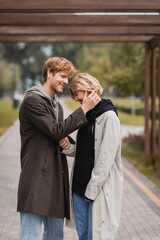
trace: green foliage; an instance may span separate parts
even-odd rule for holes
[[[31,43],[16,43],[12,44],[10,43],[1,45],[0,46],[3,46],[3,52],[2,52],[0,57],[13,64],[13,63],[20,68],[20,76],[22,88],[23,93],[28,87],[35,84],[38,82],[42,81],[42,71],[44,63],[48,57],[48,53],[47,53],[45,53],[45,46],[46,48],[46,52],[47,52],[47,47],[51,49],[51,44],[43,44],[35,43],[37,44]]]
[[[100,44],[84,45],[82,49],[83,53],[77,60],[78,66],[81,72],[87,72],[92,75],[96,77],[101,83],[103,87],[108,89],[108,93],[113,87],[113,91],[122,96],[129,96],[131,95],[136,96],[143,92],[144,86],[144,45],[139,43],[113,43],[111,44]]]
[[[110,72],[108,80],[110,84],[114,87],[115,91],[122,96],[137,96],[142,93],[143,93],[144,85],[144,45],[139,43],[118,43],[110,45],[113,46],[109,48],[109,52],[110,58],[112,65],[112,72]]]
[[[12,101],[4,101],[0,100],[0,135],[2,135],[7,128],[11,125],[12,125],[14,121],[18,118],[18,109],[13,109],[12,105]]]
[[[127,108],[131,108],[131,103],[130,98],[121,98],[115,97],[117,98],[112,98],[112,100],[114,104],[119,106],[122,107]],[[136,108],[144,108],[144,101],[140,100],[140,98],[136,98],[135,102]]]
[[[107,76],[110,71],[111,65],[109,57],[107,51],[108,53],[108,45],[106,44],[92,44],[88,45],[84,45],[82,49],[83,53],[77,60],[77,64],[80,72],[86,72],[98,79],[101,83],[103,87],[103,88],[107,88],[108,86]]]
[[[80,56],[82,53],[82,46],[85,44],[77,43],[54,43],[53,45],[52,56],[55,56],[67,58],[69,60],[77,67],[78,67],[77,64],[77,60]]]
[[[115,103],[114,104],[118,111],[124,112],[125,113],[132,114],[132,108],[131,99],[129,98],[125,98],[125,101],[124,98],[114,98],[111,100]],[[144,116],[144,103],[140,98],[136,98],[135,101],[135,111],[136,115],[140,115]]]
[[[118,112],[118,116],[121,124],[131,125],[140,126],[144,126],[144,117],[142,116],[135,116],[134,119],[131,115],[131,114],[126,113],[119,111]]]
[[[2,97],[4,93],[8,93],[8,95],[12,95],[11,94],[13,90],[14,85],[18,85],[18,84],[20,80],[20,73],[18,67],[12,66],[8,62],[0,60],[0,97]]]
[[[114,104],[118,110],[124,113],[129,113],[129,114],[131,113],[131,109],[132,107],[130,98],[119,98],[115,97],[117,98],[111,98]],[[139,98],[135,98],[135,105],[136,111],[136,115],[139,115],[144,116],[145,109],[145,105],[144,101],[143,101]],[[158,111],[159,106],[158,97],[156,100],[156,118],[158,121],[159,112],[158,114],[159,109]],[[151,110],[151,98],[149,102],[150,108]]]
[[[79,107],[82,105],[80,103],[73,100],[66,100],[65,102],[68,107],[73,111],[74,111]]]
[[[97,78],[101,83],[107,94],[112,94],[122,96],[131,96],[129,95],[137,96],[144,92],[144,45],[140,43],[82,43],[56,43],[52,44],[34,43],[16,43],[12,44],[0,44],[0,58],[9,62],[18,65],[20,70],[20,76],[23,92],[30,86],[42,81],[42,71],[44,63],[49,56],[60,56],[69,59],[77,67],[79,72],[87,72]]]
[[[130,136],[123,139],[122,144],[122,155],[130,162],[141,172],[149,178],[159,187],[160,187],[160,180],[158,176],[158,168],[157,164],[153,164],[147,165],[144,158],[144,136],[134,135],[130,135]]]

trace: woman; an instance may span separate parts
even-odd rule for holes
[[[121,148],[120,125],[115,107],[109,99],[99,99],[101,100],[96,107],[87,113],[88,124],[80,129],[79,130],[77,135],[76,148],[72,145],[68,150],[64,150],[65,155],[72,155],[75,151],[75,162],[72,175],[72,206],[75,212],[72,212],[70,221],[65,222],[67,226],[72,227],[74,226],[74,215],[76,224],[79,240],[111,240],[115,239],[119,224],[121,208],[122,190],[123,177],[121,157]],[[84,96],[94,90],[98,93],[99,97],[102,93],[102,88],[98,80],[86,73],[81,73],[76,76],[71,83],[70,88],[71,97],[82,104]]]

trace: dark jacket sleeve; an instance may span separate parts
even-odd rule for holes
[[[33,95],[29,95],[23,102],[23,111],[28,119],[35,127],[48,136],[58,141],[82,126],[87,123],[87,120],[83,111],[80,107],[74,112],[67,117],[64,121],[58,122],[56,120],[47,110],[43,102],[38,98]],[[23,120],[24,118],[24,113],[23,115]]]

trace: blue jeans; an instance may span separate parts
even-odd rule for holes
[[[52,218],[44,216],[38,214],[30,213],[20,213],[21,230],[20,239],[21,240],[38,240],[40,236],[42,223],[44,224],[43,240],[63,240],[63,229],[64,219],[62,218]]]
[[[73,193],[73,199],[74,211],[76,224],[79,240],[92,240],[92,212],[93,202],[89,202],[85,201],[85,198],[76,194]]]

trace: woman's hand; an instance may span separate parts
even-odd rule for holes
[[[65,150],[66,150],[70,147],[70,143],[67,137],[65,137],[65,138],[60,140],[59,143],[60,147],[64,149]]]
[[[93,200],[89,199],[85,196],[85,201],[89,202],[93,202]]]

